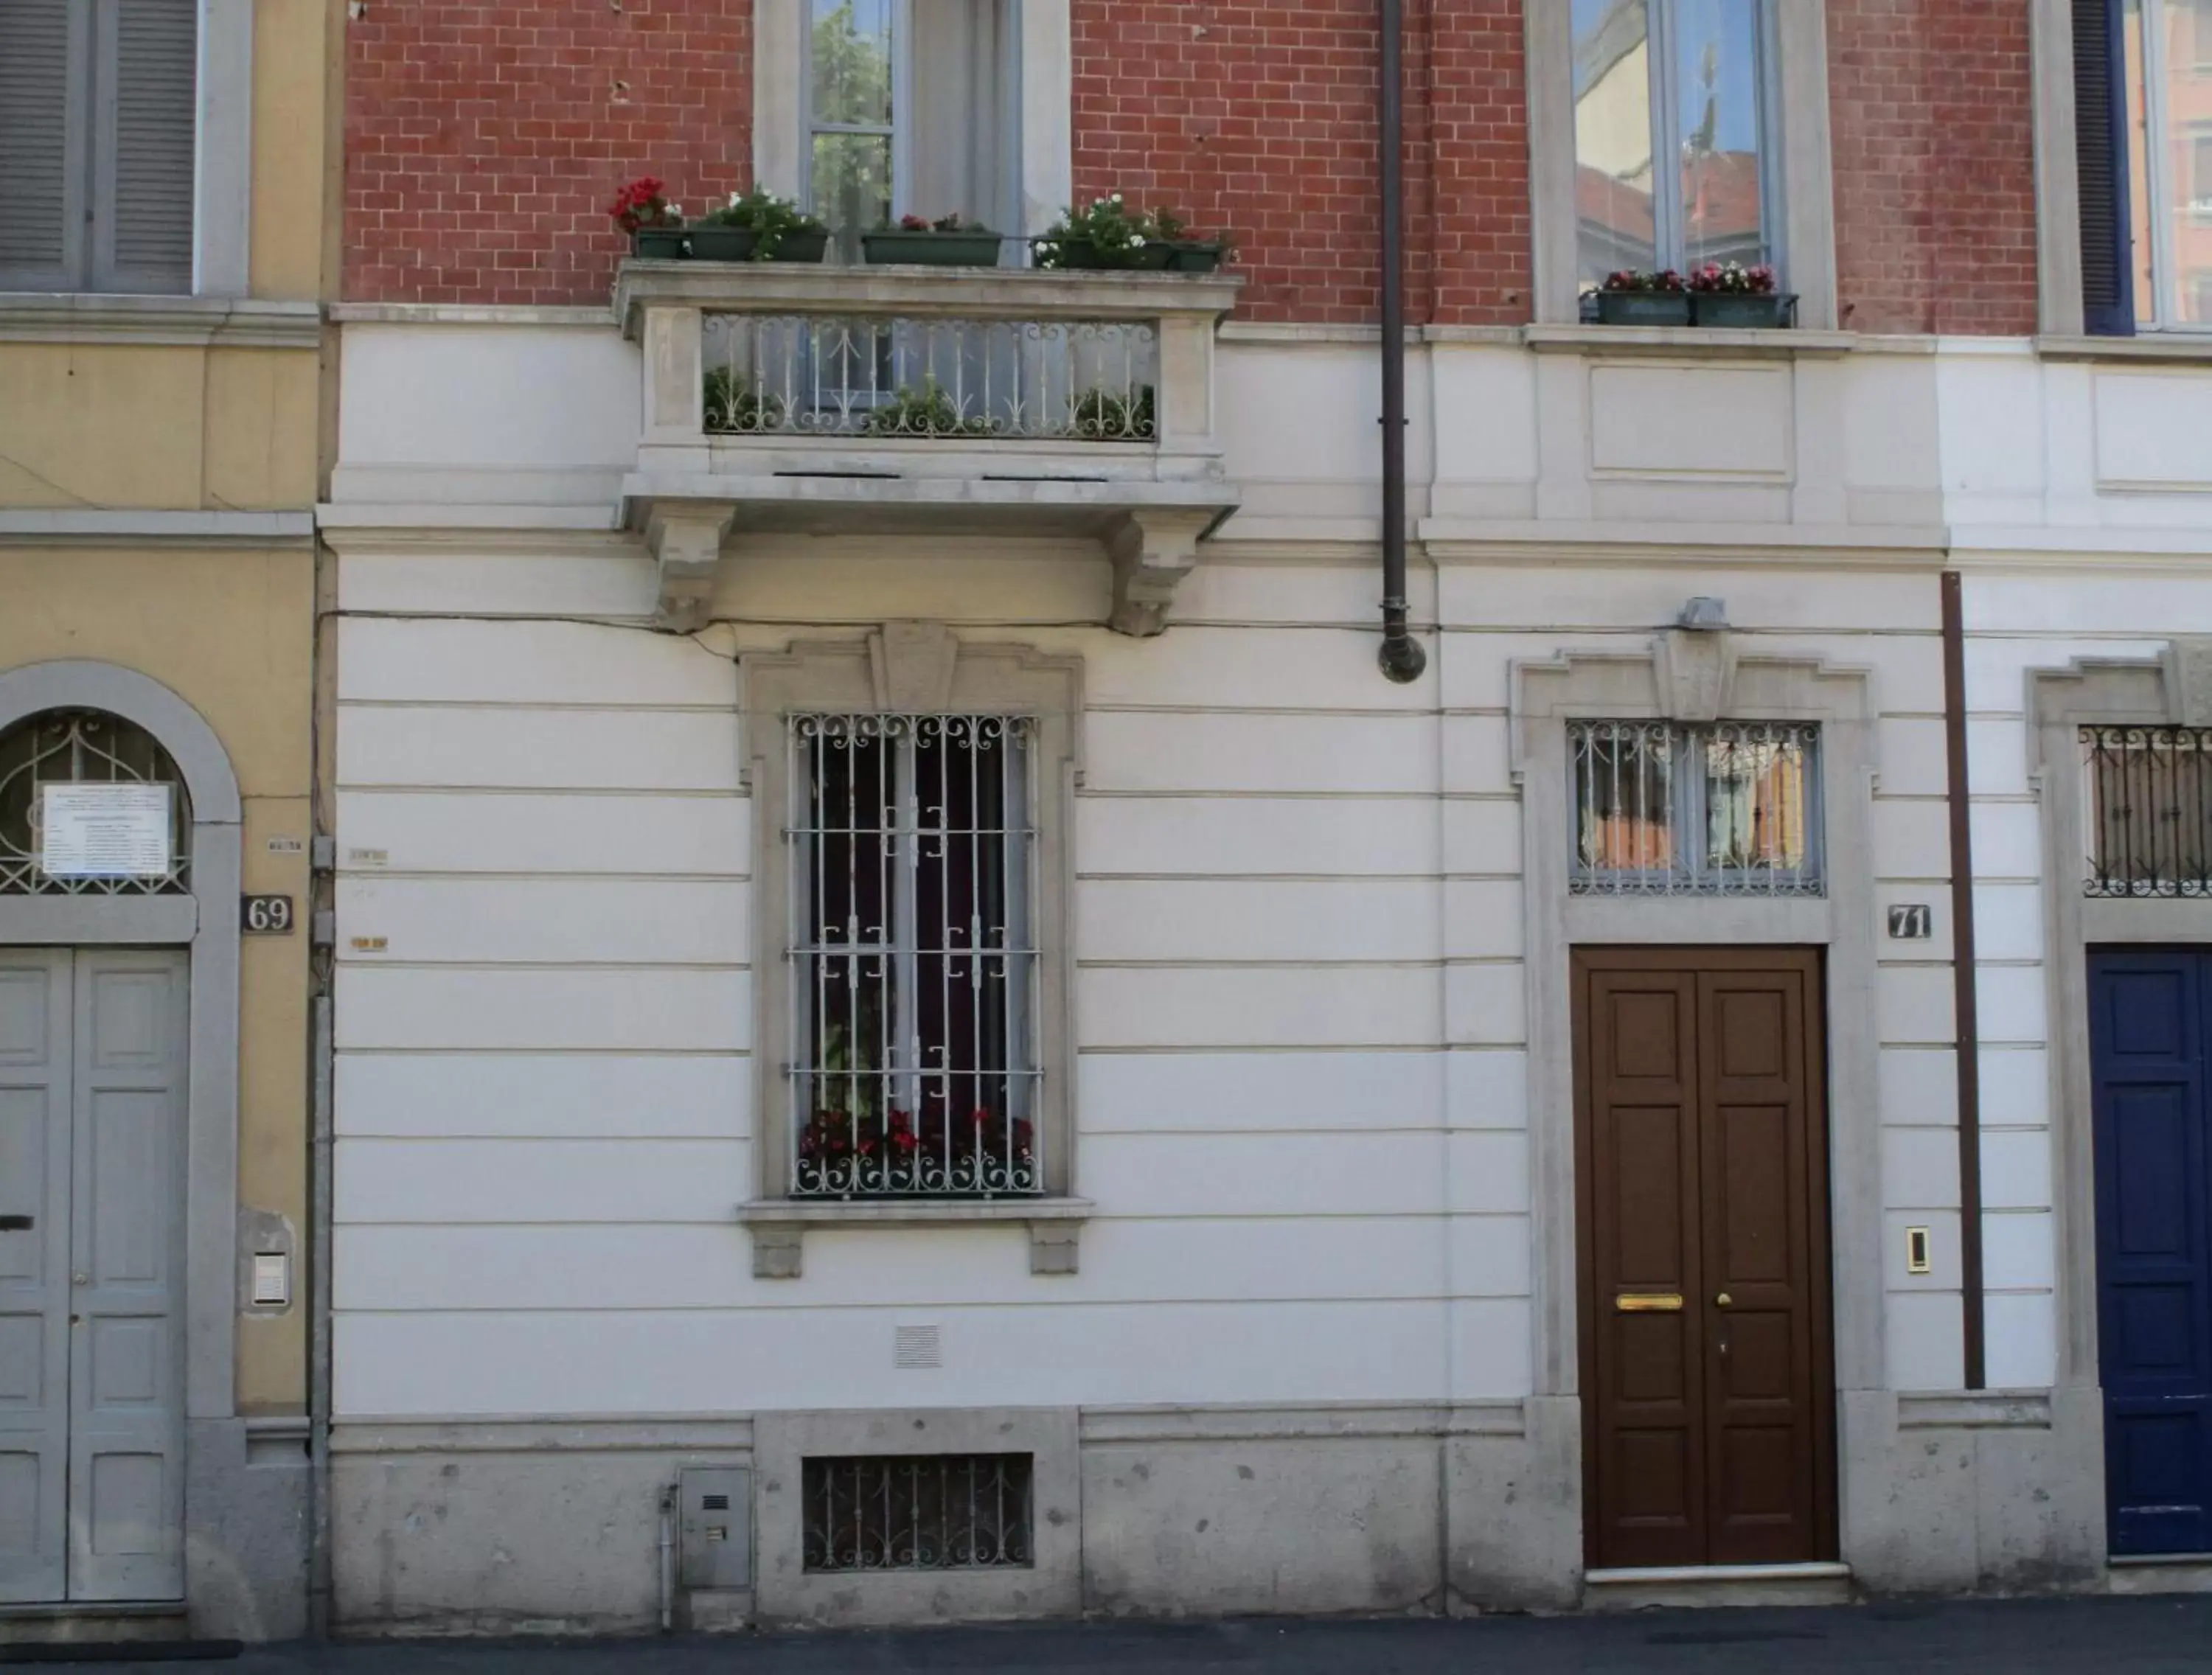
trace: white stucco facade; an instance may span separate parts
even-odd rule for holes
[[[2047,872],[2027,718],[2030,675],[2212,630],[2212,367],[2086,358],[2063,345],[1797,334],[1649,336],[1570,327],[1435,332],[1411,351],[1414,611],[1429,670],[1403,688],[1376,672],[1376,344],[1358,331],[1226,325],[1214,352],[1213,421],[1241,508],[1206,542],[1157,639],[1109,632],[1113,569],[1095,538],[1065,533],[731,532],[699,632],[657,628],[654,559],[619,513],[641,442],[641,354],[609,313],[342,307],[341,452],[322,525],[336,556],[337,985],[334,1439],[338,1620],[364,1628],[636,1627],[653,1618],[658,1489],[684,1463],[755,1464],[763,1415],[1048,1410],[1066,1415],[1080,1482],[1078,1596],[1101,1611],[1365,1610],[1571,1604],[1583,1596],[1575,1357],[1546,1301],[1572,1294],[1531,1136],[1562,1114],[1530,1060],[1532,987],[1516,671],[1579,657],[1646,656],[1692,596],[1723,598],[1736,657],[1850,673],[1873,720],[1870,773],[1826,791],[1864,816],[1864,865],[1838,875],[1820,939],[1871,944],[1871,986],[1829,991],[1863,1026],[1864,1089],[1831,1085],[1835,1190],[1837,1329],[1870,1346],[1838,1375],[1840,1556],[1862,1588],[2104,1587],[2102,1466],[2093,1369],[2066,1363],[2050,1015]],[[738,1206],[752,1195],[754,1007],[755,836],[738,713],[745,656],[909,621],[1081,660],[1083,701],[1073,836],[1073,1193],[1091,1205],[1075,1273],[1034,1273],[1014,1227],[815,1228],[798,1279],[757,1278]],[[1964,572],[1981,1048],[1987,1391],[1965,1393],[1940,574]],[[896,1328],[938,1326],[941,1366],[895,1368]],[[1929,903],[1932,938],[1888,940],[1887,907]],[[1932,1272],[1907,1272],[1905,1229],[1932,1230]],[[809,1615],[763,1583],[738,1614]]]

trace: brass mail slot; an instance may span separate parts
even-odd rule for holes
[[[1617,1295],[1615,1303],[1617,1312],[1632,1313],[1654,1312],[1658,1313],[1681,1312],[1685,1304],[1680,1293],[1625,1293]]]

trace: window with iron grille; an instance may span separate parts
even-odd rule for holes
[[[805,1458],[801,1469],[805,1506],[802,1568],[810,1572],[1027,1569],[1035,1565],[1031,1533],[1034,1456],[1027,1453]]]
[[[787,832],[793,880],[791,1050],[792,1194],[802,1198],[989,1197],[1042,1193],[1045,1183],[1036,1118],[1039,1074],[1033,1035],[1038,961],[1030,908],[1036,838],[1030,783],[1034,724],[1019,715],[799,714],[787,720],[793,819]]]
[[[1585,895],[1820,895],[1824,890],[1820,837],[1820,729],[1817,724],[1738,721],[1691,725],[1659,720],[1577,720],[1568,724],[1576,848],[1570,891]]]
[[[189,803],[178,766],[154,737],[134,723],[98,710],[53,710],[29,718],[0,736],[0,894],[138,895],[181,894],[189,891],[192,826]],[[44,839],[49,788],[82,786],[139,786],[166,793],[167,857],[144,867],[52,871]]]
[[[2086,895],[2094,897],[2212,897],[2212,730],[2167,727],[2087,725],[2081,728],[2087,843]]]

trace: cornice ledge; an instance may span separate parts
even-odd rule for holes
[[[330,305],[329,319],[341,325],[453,325],[609,330],[617,323],[611,307],[605,306],[551,306],[397,302],[341,302]]]
[[[169,346],[310,349],[319,345],[324,313],[319,302],[212,297],[179,297],[58,293],[0,293],[0,341],[64,343],[137,343]]]
[[[87,507],[20,507],[0,509],[0,545],[109,544],[116,543],[208,545],[305,545],[315,533],[314,516],[308,509],[259,511]]]

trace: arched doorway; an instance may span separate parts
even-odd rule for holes
[[[0,673],[0,1603],[64,1605],[184,1601],[186,1587],[188,1458],[196,1426],[232,1414],[239,808],[234,777],[207,723],[172,692],[131,671],[92,664],[47,664]]]

